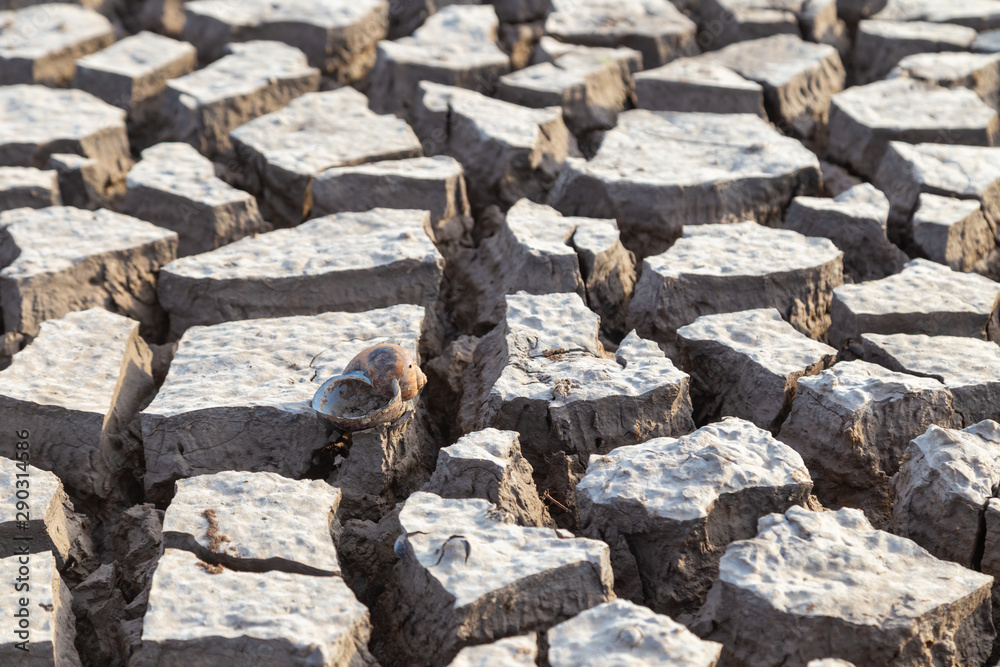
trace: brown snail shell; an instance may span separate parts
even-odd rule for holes
[[[364,372],[378,392],[387,398],[393,396],[392,382],[398,379],[403,401],[409,401],[416,397],[426,383],[427,379],[410,353],[400,345],[392,344],[379,344],[364,349],[355,356],[343,370],[344,375],[359,371]]]
[[[392,344],[381,344],[364,349],[349,362],[342,374],[329,379],[315,393],[312,403],[314,409],[343,430],[353,431],[367,429],[381,423],[388,423],[396,420],[405,413],[408,401],[416,397],[426,382],[426,378],[409,352],[401,346]]]

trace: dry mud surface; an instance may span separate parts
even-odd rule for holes
[[[520,667],[1000,667],[1000,0],[0,0],[0,667]],[[364,389],[340,417],[386,416],[365,430],[343,431],[312,406],[315,392],[347,369],[332,385]],[[364,349],[399,344],[395,365],[351,361]]]

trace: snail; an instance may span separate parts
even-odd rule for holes
[[[370,428],[378,424],[393,422],[405,413],[408,402],[415,398],[426,383],[427,379],[410,353],[404,348],[395,344],[379,344],[364,349],[355,356],[344,369],[342,374],[329,379],[316,392],[312,401],[312,408],[343,430],[354,431]]]

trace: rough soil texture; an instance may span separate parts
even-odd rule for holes
[[[1000,0],[0,0],[0,580],[0,667],[395,667],[399,666],[1000,667],[1000,155]],[[30,654],[19,649],[21,609],[30,616]],[[372,345],[406,350],[382,364]],[[27,567],[31,590],[13,588]]]

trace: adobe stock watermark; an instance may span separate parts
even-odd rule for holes
[[[16,575],[11,583],[15,593],[15,603],[12,607],[15,621],[13,632],[17,640],[14,645],[16,649],[29,652],[30,639],[30,556],[32,536],[30,532],[30,474],[29,469],[30,451],[29,430],[18,430],[14,432],[16,437],[15,452],[16,466],[14,494],[10,500],[15,510],[15,525],[17,532],[13,539],[15,543],[15,553],[18,565]]]

